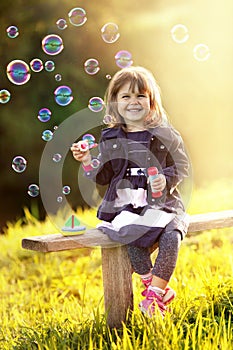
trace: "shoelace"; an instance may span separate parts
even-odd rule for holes
[[[148,291],[147,296],[146,295],[147,300],[153,300],[151,301],[156,302],[159,307],[159,308],[162,312],[163,313],[167,309],[162,300],[162,297],[158,295],[154,292],[152,291]]]

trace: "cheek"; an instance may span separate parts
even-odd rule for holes
[[[121,113],[124,109],[124,103],[118,103],[117,105],[117,109],[120,114],[121,114]]]
[[[146,104],[144,107],[144,111],[145,110],[147,114],[149,113],[151,109],[150,104]]]
[[[151,107],[151,105],[150,100],[145,101],[145,105],[144,103],[145,108],[149,110]]]

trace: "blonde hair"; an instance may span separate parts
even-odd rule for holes
[[[150,100],[150,113],[146,117],[144,121],[144,125],[148,128],[157,126],[161,124],[166,117],[166,115],[162,105],[160,89],[152,73],[148,70],[142,67],[138,66],[130,66],[130,67],[122,69],[115,74],[111,80],[105,95],[106,115],[111,116],[111,121],[108,126],[113,127],[122,126],[125,130],[126,126],[123,117],[119,114],[117,106],[117,95],[121,87],[127,83],[130,83],[130,88],[133,92],[137,86],[139,93],[148,93]]]

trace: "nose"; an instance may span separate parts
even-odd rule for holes
[[[131,96],[130,100],[130,104],[137,104],[139,102],[137,96]]]

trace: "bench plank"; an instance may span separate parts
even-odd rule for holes
[[[201,214],[197,214],[190,216],[190,223],[188,231],[188,235],[191,233],[207,230],[214,229],[229,227],[233,227],[233,210],[225,210],[227,211],[212,212]]]
[[[71,236],[63,236],[61,233],[38,236],[23,238],[22,243],[22,248],[32,250],[43,252],[54,252],[58,251],[69,250],[86,247],[96,247],[94,246],[109,247],[107,248],[114,247],[121,245],[109,239],[107,235],[102,233],[99,229],[91,229],[82,234]],[[213,212],[201,214],[192,215],[190,218],[190,223],[188,231],[188,236],[195,232],[213,229],[229,227],[233,227],[233,210],[229,210],[227,211]]]
[[[107,235],[103,234],[100,230],[96,229],[91,229],[82,234],[71,236],[64,236],[60,233],[38,236],[33,236],[22,239],[22,248],[32,250],[44,252],[54,252],[59,251],[70,250],[79,248],[100,246],[105,247],[110,247],[119,246],[120,244],[109,239]]]

